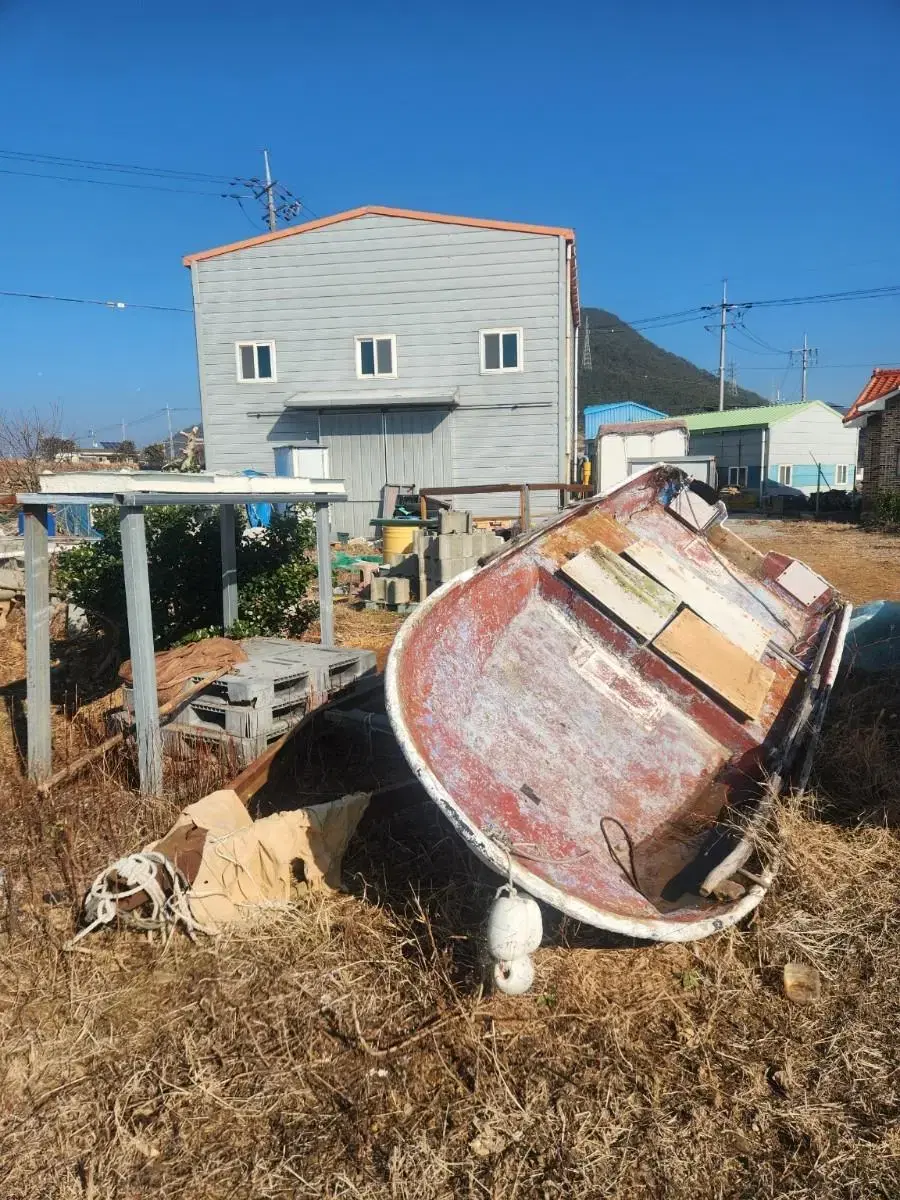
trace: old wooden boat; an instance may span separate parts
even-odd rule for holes
[[[622,934],[665,941],[698,939],[737,922],[757,905],[771,882],[777,856],[763,833],[774,799],[787,784],[802,784],[841,656],[851,606],[806,565],[778,553],[761,554],[731,530],[721,501],[673,467],[658,465],[602,496],[571,508],[437,591],[407,620],[394,644],[386,674],[388,714],[413,772],[478,856],[515,885],[578,920]]]

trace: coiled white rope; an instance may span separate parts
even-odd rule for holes
[[[190,907],[188,882],[179,869],[164,855],[156,851],[135,852],[117,860],[96,877],[85,897],[82,912],[88,923],[65,944],[65,949],[71,949],[83,938],[96,929],[120,919],[124,925],[147,931],[161,930],[166,940],[180,924],[193,941],[197,932],[207,932],[195,919]],[[147,899],[133,910],[121,912],[118,904],[142,892]]]

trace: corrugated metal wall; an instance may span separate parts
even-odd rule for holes
[[[585,440],[595,440],[599,425],[664,419],[667,414],[635,402],[625,401],[622,402],[587,406],[583,411]]]
[[[396,435],[424,441],[401,449],[401,458],[445,477],[433,481],[463,484],[557,481],[565,467],[560,455],[565,419],[565,330],[559,322],[568,300],[564,247],[559,237],[431,223],[403,218],[368,216],[196,263],[193,267],[199,367],[208,466],[215,470],[273,469],[273,447],[308,436],[322,409],[386,404],[399,414],[438,394],[458,404],[451,421],[439,422],[440,433]],[[346,414],[327,437],[357,439],[334,449],[332,471],[344,474],[354,502],[369,503],[375,480],[384,483],[384,447],[372,414]],[[480,372],[479,330],[491,328],[523,328],[523,372],[491,375]],[[356,378],[355,336],[393,333],[397,339],[397,378]],[[236,380],[235,342],[272,339],[276,344],[277,382],[240,383]],[[478,502],[486,513],[509,505],[502,497]],[[434,455],[446,456],[439,469]]]
[[[322,413],[320,420],[321,441],[329,448],[329,469],[332,475],[353,481],[349,503],[333,505],[334,528],[357,537],[372,537],[374,532],[369,522],[377,513],[382,485],[386,482],[422,486],[451,484],[451,412],[447,409],[378,412],[335,411]]]

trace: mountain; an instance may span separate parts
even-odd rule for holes
[[[579,410],[589,405],[630,400],[655,408],[671,416],[718,409],[718,377],[663,349],[623,322],[615,314],[596,308],[584,308],[582,312],[582,335],[588,323],[592,363],[591,370],[581,369],[579,375]],[[739,387],[734,395],[726,381],[726,404],[727,408],[765,405],[769,401],[755,393]]]

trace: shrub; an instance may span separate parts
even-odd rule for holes
[[[874,498],[871,511],[874,522],[880,525],[893,525],[900,524],[900,491],[891,491],[889,492],[879,492]]]
[[[162,506],[147,509],[145,516],[152,613],[156,646],[163,649],[196,636],[222,632],[219,510],[205,506]],[[245,540],[242,510],[236,508],[237,566],[239,593],[239,621],[232,631],[236,636],[300,636],[317,614],[317,603],[306,598],[311,583],[317,576],[316,565],[308,553],[315,544],[315,526],[309,516],[273,516],[270,527]],[[105,618],[118,624],[124,644],[127,627],[126,606],[118,512],[117,508],[96,509],[94,523],[101,537],[90,544],[78,546],[57,556],[56,581],[63,598],[83,608],[89,616]]]

